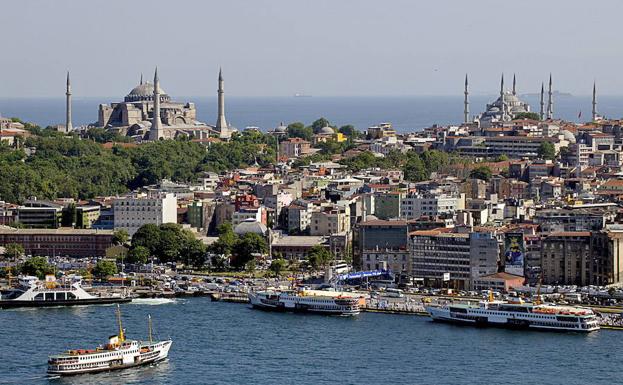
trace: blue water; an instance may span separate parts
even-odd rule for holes
[[[368,97],[317,97],[305,98],[283,97],[231,97],[226,98],[226,112],[229,123],[237,127],[255,126],[265,129],[275,128],[280,122],[301,121],[308,124],[322,115],[337,125],[352,124],[361,130],[381,122],[391,122],[398,131],[412,131],[438,124],[444,125],[463,122],[463,98],[458,96]],[[0,98],[0,116],[17,117],[43,126],[64,123],[65,103],[63,97],[57,98]],[[591,99],[587,96],[560,96],[555,99],[555,117],[562,118],[571,121],[585,121],[590,119]],[[98,105],[121,100],[122,96],[107,98],[80,98],[76,96],[73,102],[73,122],[75,126],[88,124],[97,121]],[[213,124],[216,119],[216,97],[173,97],[179,101],[191,101],[196,103],[199,120]],[[599,98],[598,112],[613,119],[623,117],[623,96],[604,96]],[[474,95],[470,99],[472,115],[483,111],[487,103],[492,101],[495,97]],[[533,96],[521,97],[531,105],[534,111],[538,111],[538,96]],[[583,118],[577,119],[581,110]]]
[[[169,360],[156,367],[133,368],[118,372],[86,375],[50,380],[44,377],[47,355],[71,348],[91,348],[115,332],[114,306],[99,306],[72,308],[0,310],[0,383],[13,384],[391,384],[560,384],[571,385],[623,383],[623,374],[619,369],[623,354],[620,348],[621,332],[602,330],[589,335],[483,329],[433,323],[422,317],[378,314],[362,314],[353,318],[271,313],[249,309],[247,305],[210,302],[207,298],[191,298],[160,305],[134,304],[122,305],[124,324],[130,337],[143,337],[147,334],[146,316],[152,314],[155,330],[160,337],[171,336],[174,340]]]

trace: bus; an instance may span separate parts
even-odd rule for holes
[[[404,296],[404,291],[400,289],[390,288],[386,288],[385,291],[385,296],[395,298],[403,298]]]

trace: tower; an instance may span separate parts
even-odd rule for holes
[[[540,120],[543,120],[544,118],[544,86],[543,81],[541,85],[540,100],[540,111],[539,116],[540,114]]]
[[[224,104],[224,82],[221,69],[219,69],[218,88],[218,116],[215,128],[222,133],[222,132],[227,130],[228,128],[227,122],[225,117]]]
[[[550,72],[548,91],[548,98],[547,115],[547,119],[552,119],[553,117],[553,105],[552,84],[552,76]]]
[[[596,84],[595,81],[593,85],[592,102],[592,120],[594,123],[597,119],[597,111],[596,92]]]
[[[504,94],[504,75],[503,72],[501,76],[500,91],[500,99],[501,105],[502,119],[505,120],[506,118],[506,106]]]
[[[159,80],[157,70],[157,66],[154,75],[154,80],[153,103],[154,103],[152,115],[152,123],[150,131],[149,140],[155,141],[164,137],[163,132],[161,120],[160,115],[160,95]]]
[[[512,91],[512,95],[516,96],[516,77],[514,73],[513,76],[513,80]]]
[[[73,131],[72,118],[72,96],[69,71],[68,70],[66,81],[66,123],[65,128],[66,132]]]
[[[469,96],[468,87],[468,76],[466,73],[465,77],[464,90],[464,123],[468,123],[469,121],[469,107],[468,94]]]

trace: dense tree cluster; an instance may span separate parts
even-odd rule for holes
[[[184,229],[179,224],[167,223],[159,226],[154,224],[148,224],[141,226],[133,236],[131,248],[128,253],[129,262],[138,263],[145,263],[149,256],[154,256],[164,263],[171,262],[182,262],[185,264],[200,267],[204,264],[207,250],[205,245],[198,239],[194,235],[191,231]]]
[[[264,166],[274,162],[276,151],[276,140],[270,136],[255,132],[236,134],[230,143],[213,143],[209,148],[186,139],[151,142],[132,147],[113,146],[111,150],[94,141],[73,136],[55,135],[52,130],[33,128],[29,130],[36,134],[24,141],[22,148],[29,148],[30,156],[22,149],[17,150],[0,143],[0,200],[20,203],[32,196],[42,199],[52,199],[60,197],[85,198],[122,193],[135,188],[159,182],[163,178],[181,182],[193,182],[202,171],[221,171],[258,164]]]
[[[255,260],[255,255],[261,255],[268,252],[268,247],[265,239],[260,235],[253,233],[247,233],[240,236],[234,233],[231,224],[225,223],[218,228],[219,236],[218,240],[209,246],[209,251],[215,255],[215,260],[212,265],[218,265],[217,260],[222,257],[229,257],[231,266],[238,269],[242,269]]]

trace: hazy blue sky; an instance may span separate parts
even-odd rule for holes
[[[577,94],[589,94],[595,77],[601,94],[623,94],[623,36],[620,25],[623,4],[622,0],[521,0],[517,1],[493,0],[230,0],[216,1],[194,0],[106,0],[2,0],[0,7],[0,97],[59,96],[64,92],[64,71],[71,70],[75,96],[123,96],[137,83],[141,72],[151,79],[154,66],[158,64],[163,88],[171,95],[211,95],[215,93],[218,67],[223,66],[227,95],[252,96],[290,95],[299,92],[315,95],[445,95],[461,93],[464,74],[468,72],[473,93],[494,93],[498,91],[500,73],[505,72],[509,86],[513,71],[517,73],[520,92],[536,92],[551,70],[556,89]]]

